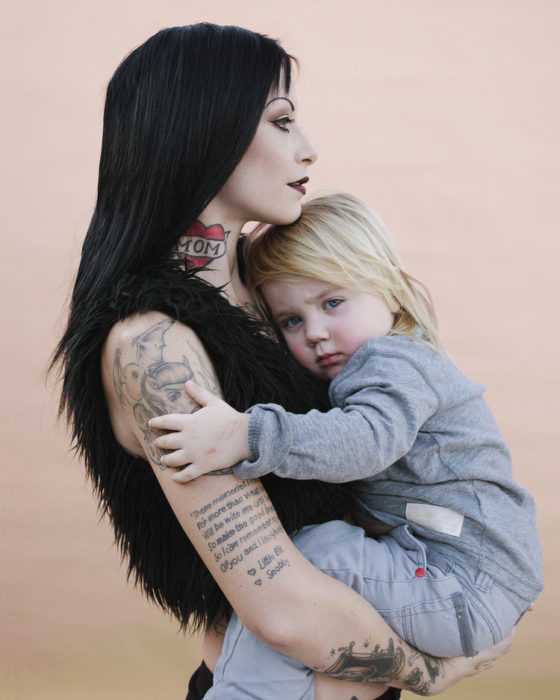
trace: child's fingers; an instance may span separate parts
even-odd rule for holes
[[[183,426],[184,419],[189,417],[184,414],[168,414],[166,415],[158,416],[151,418],[148,422],[148,426],[153,429],[170,430],[180,430]]]
[[[174,468],[182,467],[189,464],[189,459],[187,455],[184,450],[179,449],[169,453],[161,456],[160,460],[163,465]]]
[[[194,479],[199,475],[196,469],[193,465],[189,465],[181,471],[174,474],[171,477],[172,480],[179,483],[186,483]]]
[[[154,444],[160,449],[172,450],[177,449],[182,447],[185,442],[184,438],[180,432],[172,432],[167,434],[159,436],[154,440]]]
[[[202,387],[192,380],[186,381],[185,388],[187,393],[195,402],[204,407],[213,403],[221,400],[211,392]]]

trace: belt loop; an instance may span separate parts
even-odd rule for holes
[[[445,556],[441,555],[438,551],[431,548],[429,555],[429,562],[434,565],[438,567],[446,576],[453,574],[455,566],[455,562]]]
[[[414,550],[416,554],[417,571],[420,570],[426,571],[428,567],[426,548],[423,542],[415,537],[409,525],[405,524],[404,529],[409,540],[412,542]],[[423,576],[424,574],[419,575]]]
[[[483,592],[488,592],[493,584],[493,580],[486,572],[479,571],[476,576],[475,581],[475,587],[479,590]]]

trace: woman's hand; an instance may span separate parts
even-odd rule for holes
[[[440,659],[443,672],[433,680],[427,692],[404,685],[402,687],[422,695],[436,695],[446,690],[464,678],[486,671],[493,667],[501,656],[509,652],[514,639],[515,627],[504,639],[495,645],[480,652],[475,657],[463,657]]]
[[[161,463],[167,467],[177,468],[188,464],[185,468],[171,477],[175,481],[184,483],[208,473],[229,471],[232,465],[244,459],[251,459],[252,455],[248,447],[248,429],[250,416],[237,411],[224,401],[192,381],[187,381],[185,387],[188,395],[201,406],[200,410],[190,414],[170,414],[152,418],[149,422],[149,428],[172,431],[155,439],[155,444],[158,449],[171,451],[161,457]]]

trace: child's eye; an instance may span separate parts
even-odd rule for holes
[[[288,132],[288,125],[293,123],[296,121],[286,115],[281,117],[277,119],[272,120],[272,123],[282,130]]]
[[[280,323],[280,327],[283,328],[293,328],[297,326],[297,325],[301,323],[301,318],[297,316],[292,316],[285,319]]]
[[[328,309],[332,309],[337,307],[341,304],[343,300],[341,299],[335,298],[337,299],[330,299],[326,301],[325,302],[324,306]]]

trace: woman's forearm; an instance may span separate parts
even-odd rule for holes
[[[491,666],[511,645],[511,638],[473,658],[439,659],[418,652],[402,640],[370,605],[349,587],[325,575],[307,561],[291,541],[279,523],[267,494],[259,481],[241,481],[232,476],[203,477],[187,485],[175,484],[165,472],[159,473],[160,481],[182,525],[240,618],[249,629],[266,644],[333,679],[385,684],[405,689],[421,695],[431,695],[441,692],[463,678]]]
[[[279,522],[265,491],[259,481],[241,481],[232,476],[203,477],[187,485],[174,483],[167,472],[159,472],[158,478],[181,524],[240,618],[249,629],[266,644],[312,668],[334,678],[383,683],[427,694],[435,692],[445,672],[445,662],[419,654],[400,639],[369,604],[347,586],[323,574],[309,563],[292,543]]]

